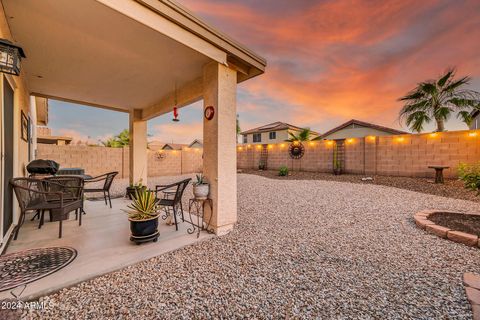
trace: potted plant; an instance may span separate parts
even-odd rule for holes
[[[207,183],[203,174],[198,174],[197,176],[196,174],[197,181],[193,183],[193,192],[195,197],[198,198],[207,198],[209,193],[209,186],[208,181]]]
[[[141,178],[138,183],[134,184],[135,183],[131,183],[126,189],[126,197],[127,197],[131,200],[133,200],[137,192],[141,191],[145,191],[147,187],[142,184],[143,180]]]
[[[130,224],[131,235],[130,240],[138,244],[149,241],[157,241],[159,236],[158,225],[158,216],[159,218],[158,206],[156,200],[155,193],[144,188],[137,190],[131,204],[127,206],[128,210],[123,210],[128,213],[128,217]]]
[[[335,146],[333,150],[333,171],[334,175],[340,175],[342,172],[341,163],[339,159],[338,158],[338,146]]]

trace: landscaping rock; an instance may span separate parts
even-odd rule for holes
[[[31,318],[42,319],[237,319],[241,318],[278,319],[471,319],[473,313],[462,284],[463,273],[479,269],[480,250],[432,236],[416,227],[412,217],[416,212],[433,207],[455,211],[480,211],[480,203],[442,197],[377,185],[315,180],[274,180],[242,173],[238,178],[238,225],[226,236],[212,238],[63,290],[43,298],[49,308],[32,312]]]

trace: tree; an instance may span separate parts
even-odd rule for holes
[[[241,132],[241,130],[239,120],[239,116],[237,113],[236,120],[236,131],[237,137]]]
[[[420,83],[412,90],[404,96],[399,99],[404,105],[400,112],[400,119],[405,121],[408,127],[412,130],[418,132],[423,131],[425,125],[435,119],[437,127],[436,131],[441,132],[445,130],[445,123],[453,113],[460,119],[468,125],[472,122],[471,112],[475,109],[480,109],[480,93],[465,88],[469,83],[471,79],[467,76],[459,79],[454,79],[455,75],[455,69],[449,69],[437,80],[430,80]]]
[[[125,129],[117,135],[104,141],[102,141],[102,144],[107,147],[118,148],[124,147],[129,145],[129,129]]]
[[[290,138],[285,141],[292,142],[297,141],[301,142],[319,140],[320,138],[320,136],[312,137],[313,136],[312,132],[310,128],[305,128],[297,134],[294,133],[289,131],[288,132]]]

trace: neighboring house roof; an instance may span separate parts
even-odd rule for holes
[[[155,141],[151,141],[147,144],[149,149],[154,150],[158,150],[162,149],[165,145],[167,143],[163,142],[154,140]]]
[[[356,125],[369,128],[375,129],[381,131],[387,132],[393,134],[407,134],[407,132],[402,131],[395,129],[374,124],[357,120],[356,119],[352,119],[352,120],[346,122],[332,129],[321,135],[322,138],[328,136],[349,126],[353,124]]]
[[[199,139],[195,139],[195,140],[191,142],[188,146],[189,148],[196,144],[198,144],[202,146],[203,148],[203,140]]]
[[[304,128],[299,127],[286,123],[277,121],[277,122],[272,123],[262,126],[255,128],[242,132],[241,133],[242,135],[249,134],[257,133],[274,131],[281,130],[291,130],[300,131],[304,129]],[[315,135],[319,135],[320,134],[314,131],[310,132]]]
[[[160,149],[165,150],[180,150],[184,147],[187,147],[187,144],[181,144],[171,143],[167,143]]]

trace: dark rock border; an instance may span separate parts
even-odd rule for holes
[[[417,226],[422,229],[426,231],[439,237],[463,244],[469,246],[480,248],[480,241],[478,236],[473,234],[462,232],[457,230],[453,230],[446,227],[435,224],[434,222],[428,219],[432,214],[437,213],[454,213],[468,215],[477,215],[473,213],[468,213],[454,212],[442,210],[423,210],[414,214],[414,219]]]

